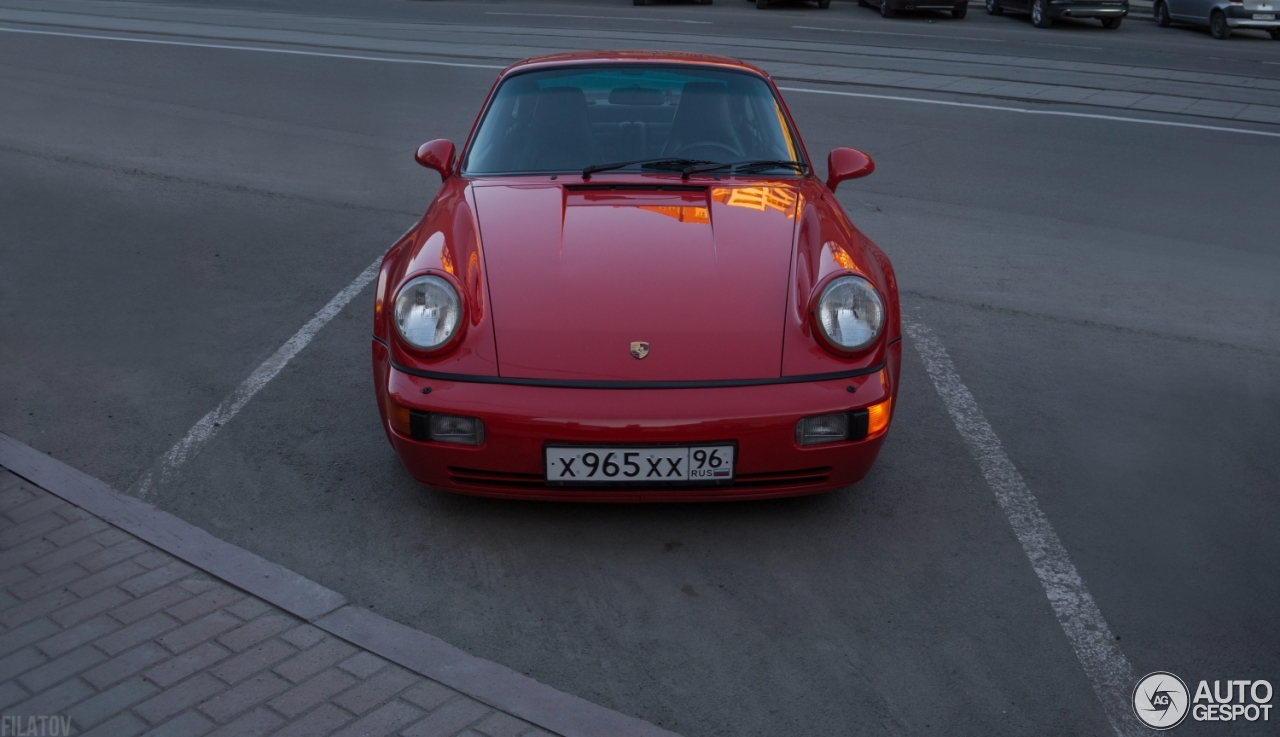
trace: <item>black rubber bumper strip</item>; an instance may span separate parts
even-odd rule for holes
[[[613,381],[516,378],[435,372],[408,367],[391,360],[391,366],[400,372],[417,377],[445,381],[553,388],[633,390],[730,388],[818,382],[845,379],[877,373],[886,367],[886,361],[874,366],[839,372],[778,377],[779,378],[684,381]],[[890,345],[902,339],[900,337],[890,341]],[[379,342],[385,344],[381,339],[374,337]]]

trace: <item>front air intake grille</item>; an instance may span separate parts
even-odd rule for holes
[[[832,467],[818,467],[814,468],[788,471],[745,474],[737,474],[733,487],[758,488],[770,488],[813,485],[826,482]]]
[[[546,489],[543,476],[539,474],[533,474],[483,470],[455,467],[450,466],[448,470],[452,481],[459,485],[476,486],[488,488],[525,489]]]

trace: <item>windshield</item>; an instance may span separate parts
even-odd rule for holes
[[[642,162],[666,159],[702,164],[712,163],[767,162],[749,167],[750,172],[796,174],[797,167],[786,162],[801,162],[798,148],[769,85],[757,75],[707,68],[664,65],[611,65],[530,72],[509,77],[497,90],[477,132],[462,168],[466,175],[552,173],[569,172],[627,162],[637,163],[609,168],[626,171],[641,168]]]

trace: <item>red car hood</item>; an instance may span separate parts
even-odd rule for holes
[[[553,184],[481,184],[474,189],[494,324],[500,375],[515,378],[646,381],[680,381],[779,377],[796,207],[796,188],[787,182],[751,187],[728,186],[671,191],[599,189]],[[648,342],[648,353],[642,360],[632,356],[632,342]]]

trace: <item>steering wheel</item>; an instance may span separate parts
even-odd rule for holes
[[[714,158],[714,153],[722,153],[734,158],[742,158],[741,152],[729,145],[721,142],[707,140],[709,141],[697,141],[681,146],[673,155],[684,158]],[[710,153],[700,153],[705,151]]]

